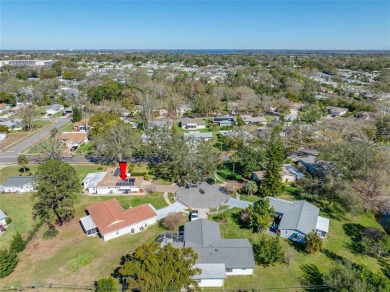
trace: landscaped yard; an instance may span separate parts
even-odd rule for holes
[[[33,225],[37,222],[32,218],[32,203],[30,194],[7,194],[3,193],[5,194],[0,194],[0,209],[6,213],[12,220],[7,229],[0,237],[0,248],[7,247],[13,236],[16,232],[20,232],[23,236],[27,234],[27,232],[33,229]]]
[[[73,123],[68,123],[70,124],[67,124],[61,127],[60,130],[62,132],[69,132],[73,131]]]
[[[58,228],[60,232],[57,238],[50,240],[44,240],[42,236],[47,227],[42,227],[36,236],[20,256],[20,261],[15,271],[8,277],[2,280],[2,286],[6,286],[38,282],[47,283],[56,283],[80,285],[93,285],[94,281],[101,277],[108,277],[120,263],[121,256],[130,253],[140,244],[152,242],[164,231],[156,224],[149,227],[146,231],[132,235],[127,235],[105,242],[100,238],[87,238],[79,223],[79,218],[85,216],[85,207],[103,200],[115,198],[127,209],[129,203],[134,206],[144,203],[152,203],[157,209],[166,205],[161,193],[154,196],[136,197],[117,196],[101,197],[82,196],[76,208],[75,219]],[[21,200],[17,205],[26,211],[32,206],[29,200]],[[19,212],[19,216],[14,216],[13,220],[17,220],[32,212],[27,213]],[[1,205],[10,201],[11,200],[0,200]]]
[[[52,121],[48,120],[36,120],[34,121],[33,122],[33,126],[34,130],[36,130],[44,127],[52,123]]]

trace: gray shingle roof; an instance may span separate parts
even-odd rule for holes
[[[222,279],[226,278],[225,265],[223,264],[196,264],[195,267],[201,269],[201,273],[200,275],[196,275],[192,278],[197,279]]]
[[[317,221],[320,212],[319,208],[307,202],[302,200],[298,201],[288,201],[276,198],[268,197],[270,200],[270,204],[275,210],[275,212],[282,213],[282,218],[280,223],[278,229],[282,230],[285,229],[295,229],[305,234],[307,234],[316,229]]]
[[[1,220],[7,217],[7,216],[0,208],[0,220]]]
[[[219,225],[218,223],[204,219],[198,219],[198,220],[186,223],[184,227],[184,242],[186,247],[192,247],[198,255],[197,264],[225,264],[226,268],[254,268],[255,265],[252,247],[247,239],[221,239]]]
[[[2,185],[5,187],[21,187],[25,185],[29,184],[33,182],[33,178],[31,177],[21,177],[15,176],[17,177],[11,177]]]

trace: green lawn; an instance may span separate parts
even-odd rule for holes
[[[37,121],[33,121],[33,126],[34,130],[36,130],[44,127],[52,123],[52,121],[46,120],[35,120]]]
[[[281,244],[286,249],[290,249],[294,259],[291,264],[279,264],[269,267],[256,266],[255,272],[253,276],[244,276],[228,277],[225,281],[225,288],[232,289],[244,289],[260,287],[265,288],[298,287],[302,284],[300,283],[301,276],[308,275],[304,265],[315,265],[321,273],[326,272],[335,262],[335,256],[341,256],[358,264],[366,266],[370,271],[384,276],[376,259],[360,254],[355,254],[350,247],[353,242],[352,238],[345,233],[351,224],[359,224],[366,227],[370,226],[382,229],[371,214],[362,214],[358,216],[350,216],[343,213],[345,217],[336,219],[329,215],[335,215],[331,209],[330,212],[320,214],[332,218],[330,222],[330,232],[327,238],[324,242],[324,251],[313,255],[308,255],[297,249],[287,239],[281,238]],[[255,235],[251,230],[240,228],[234,217],[241,209],[233,209],[226,211],[228,223],[220,224],[222,238],[248,238],[253,243],[257,241],[259,237],[263,235],[268,237],[272,235],[260,233]],[[335,206],[337,210],[340,207]]]
[[[8,247],[9,243],[16,232],[20,232],[24,237],[27,233],[27,232],[33,229],[33,225],[36,223],[32,216],[32,207],[31,194],[8,194],[4,193],[0,195],[0,206],[1,210],[5,212],[12,220],[7,230],[0,237],[0,248]]]
[[[68,123],[70,124],[67,124],[61,127],[60,130],[62,132],[69,132],[73,131],[73,123]]]
[[[91,142],[88,142],[82,145],[78,148],[77,147],[76,154],[77,155],[88,155],[93,153],[93,146]]]

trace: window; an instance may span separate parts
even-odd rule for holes
[[[119,235],[119,231],[116,231],[116,235]]]
[[[247,269],[245,268],[242,269],[243,271]]]
[[[133,227],[131,230],[131,233],[134,233],[135,231],[135,229]]]
[[[229,268],[226,268],[226,272],[232,272],[233,269]]]

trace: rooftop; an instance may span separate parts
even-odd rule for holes
[[[21,187],[25,185],[30,184],[33,182],[33,177],[29,176],[30,177],[22,176],[14,176],[16,177],[11,177],[5,181],[6,182],[2,185],[5,187]]]

